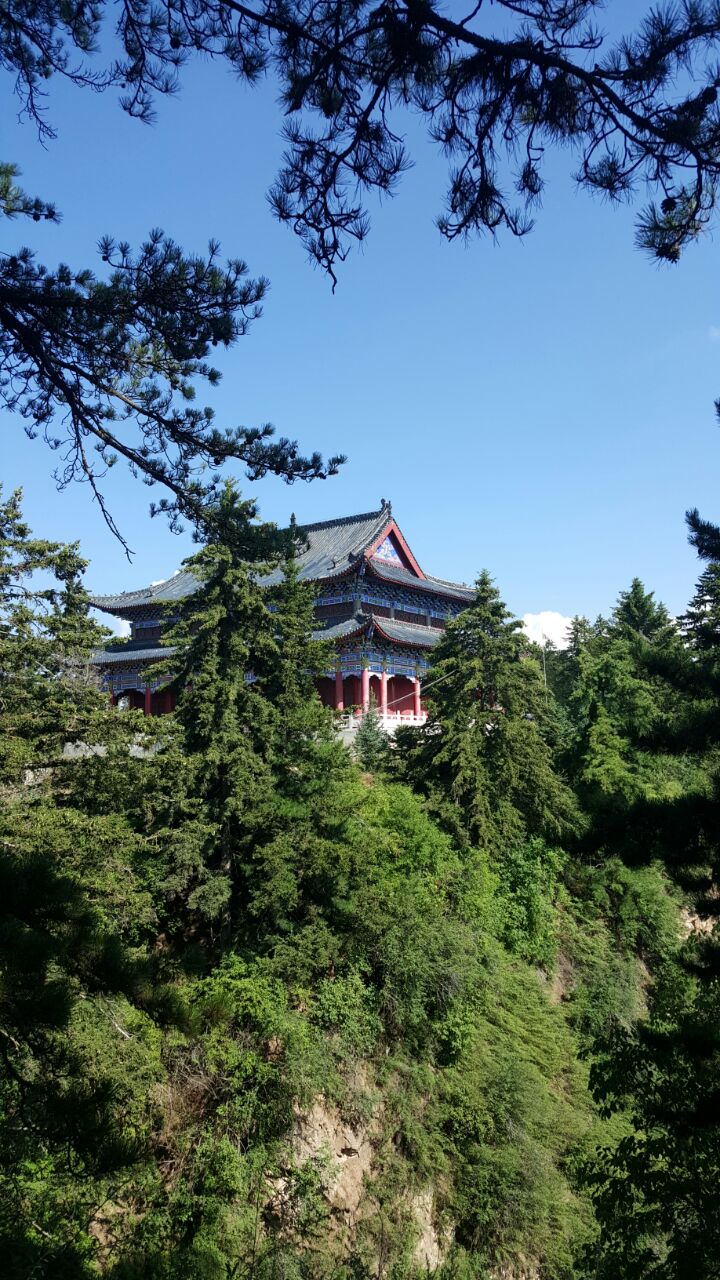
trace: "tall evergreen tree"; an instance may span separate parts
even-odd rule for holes
[[[280,565],[281,581],[266,591],[277,648],[274,663],[270,665],[263,682],[264,692],[278,712],[274,750],[279,757],[288,761],[295,752],[301,752],[319,736],[326,736],[330,729],[330,715],[320,702],[315,681],[332,667],[335,653],[331,644],[312,637],[315,628],[314,605],[316,589],[312,582],[301,581],[294,552],[297,548],[291,547],[289,556]]]
[[[662,762],[679,752],[686,761],[683,783],[662,794],[644,792],[593,831],[589,839],[637,864],[660,858],[668,874],[691,896],[692,910],[700,913],[701,931],[686,944],[682,970],[671,966],[660,975],[650,996],[649,1018],[633,1027],[617,1025],[601,1045],[591,1079],[598,1099],[608,1112],[624,1111],[632,1126],[628,1134],[593,1162],[591,1177],[602,1234],[592,1264],[594,1276],[663,1280],[717,1277],[720,1237],[714,1205],[720,1173],[720,947],[718,897],[720,878],[720,778],[717,761],[720,690],[720,642],[705,624],[705,602],[716,576],[705,570],[690,609],[689,646],[653,644],[649,637],[635,648],[651,682],[665,682],[665,718],[636,726],[634,737],[645,752],[655,749]]]
[[[717,647],[720,642],[720,562],[711,561],[702,572],[698,581],[695,593],[680,621],[685,639],[692,648],[702,650],[711,650]]]
[[[171,831],[167,836],[177,861],[176,884],[185,877],[184,896],[188,909],[198,917],[229,929],[242,866],[269,815],[271,779],[266,748],[275,730],[275,711],[264,692],[264,678],[278,667],[278,648],[262,578],[279,558],[282,544],[276,526],[257,523],[255,503],[241,499],[231,484],[226,483],[216,504],[207,510],[199,534],[206,542],[186,564],[198,578],[198,589],[184,600],[180,618],[168,633],[171,651],[169,672],[178,689],[177,713],[187,765],[184,796],[185,819],[179,841]]]
[[[529,835],[541,835],[553,841],[572,830],[578,818],[572,795],[554,769],[552,753],[544,737],[549,697],[537,661],[529,655],[527,642],[520,633],[521,623],[510,615],[487,571],[478,579],[472,604],[448,624],[435,650],[426,683],[429,722],[409,749],[402,752],[404,768],[420,790],[428,790],[440,812],[474,843],[496,851]],[[400,736],[401,747],[407,742],[407,735]]]
[[[103,760],[109,773],[118,736],[123,739],[125,761],[137,721],[112,715],[88,666],[91,648],[106,633],[88,618],[89,598],[81,581],[85,565],[76,547],[34,538],[22,516],[19,491],[0,504],[0,1008],[0,1250],[9,1276],[79,1277],[84,1274],[89,1245],[86,1218],[73,1209],[85,1194],[102,1195],[104,1180],[127,1175],[141,1153],[150,1108],[129,1102],[134,1085],[112,1078],[122,1065],[105,1035],[109,1003],[147,984],[141,944],[149,908],[132,872],[137,843],[119,815],[90,816],[73,802],[84,792],[78,776],[86,759]],[[79,746],[79,754],[66,755],[67,744]]]
[[[228,483],[215,507],[207,511],[200,533],[206,543],[188,563],[198,578],[198,589],[185,600],[180,621],[170,632],[172,674],[179,691],[177,715],[186,762],[181,801],[163,838],[171,864],[168,881],[190,919],[211,944],[250,937],[287,913],[302,896],[297,885],[311,877],[310,845],[314,842],[326,850],[323,814],[331,813],[335,780],[345,781],[349,763],[315,690],[314,678],[331,663],[329,648],[313,638],[313,589],[299,579],[292,538],[272,525],[257,522],[255,503],[243,501]],[[270,571],[278,581],[267,583]]]
[[[375,701],[372,697],[369,708],[362,717],[353,741],[353,751],[356,758],[363,768],[372,772],[380,772],[388,767],[390,762],[390,746],[387,734],[382,726]]]
[[[679,631],[666,610],[636,577],[628,590],[621,593],[609,619],[598,618],[592,626],[583,625],[574,631],[570,648],[558,657],[553,674],[553,686],[560,693],[572,725],[562,759],[579,788],[584,805],[594,812],[613,811],[641,795],[677,785],[671,762],[665,778],[659,761],[643,754],[639,744],[667,720],[674,698],[672,688],[659,672],[651,672],[640,650],[643,646],[666,659],[681,652]]]
[[[653,592],[646,591],[640,579],[636,577],[632,581],[629,590],[621,592],[611,618],[612,630],[631,638],[637,634],[651,644],[662,645],[670,643],[677,634],[677,628],[664,605],[655,601]]]
[[[22,494],[18,489],[3,501],[0,491],[0,774],[15,782],[22,778],[22,767],[41,766],[57,760],[67,740],[78,736],[106,702],[99,695],[98,684],[89,662],[91,651],[109,633],[89,618],[90,600],[81,580],[87,564],[80,556],[77,544],[66,545],[32,537],[21,511]]]

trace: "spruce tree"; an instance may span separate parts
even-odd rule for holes
[[[266,590],[275,645],[260,684],[272,710],[271,729],[263,747],[272,783],[272,822],[266,826],[264,838],[256,841],[246,871],[249,916],[247,927],[262,952],[288,945],[288,939],[306,933],[323,952],[323,929],[318,920],[331,896],[338,872],[337,862],[345,828],[357,801],[357,783],[348,752],[337,735],[332,714],[320,701],[315,681],[333,665],[333,648],[314,634],[314,585],[301,580],[292,550],[280,566],[281,580]]]
[[[665,645],[671,642],[677,634],[677,628],[664,605],[655,601],[653,592],[646,591],[640,579],[635,577],[627,591],[621,592],[611,618],[611,631],[627,636],[639,635],[649,643],[656,645]]]
[[[598,816],[600,811],[614,812],[641,796],[677,787],[677,772],[671,760],[664,763],[642,751],[641,745],[666,721],[676,700],[672,688],[659,671],[651,672],[643,654],[650,649],[659,663],[681,653],[680,632],[663,605],[635,577],[629,589],[621,593],[609,619],[598,618],[593,626],[578,629],[563,663],[564,685],[555,680],[555,687],[560,689],[573,727],[562,759],[579,790],[584,806]]]
[[[257,522],[254,502],[243,501],[229,483],[216,506],[208,511],[199,534],[206,543],[187,564],[198,577],[198,589],[185,600],[180,620],[167,635],[173,650],[167,665],[179,692],[177,712],[186,767],[169,827],[160,834],[168,860],[167,885],[172,887],[172,927],[178,937],[189,928],[214,956],[219,946],[254,938],[257,945],[268,946],[276,931],[291,927],[295,913],[305,914],[314,858],[325,861],[329,846],[324,832],[337,787],[344,786],[350,764],[314,687],[314,677],[330,665],[329,647],[313,638],[313,588],[299,579],[291,538],[273,525]]]
[[[426,683],[429,720],[424,730],[410,738],[411,747],[401,752],[402,766],[420,790],[427,790],[446,821],[460,829],[474,843],[494,851],[534,834],[555,841],[572,830],[578,819],[572,795],[554,769],[551,749],[544,737],[549,697],[537,661],[529,655],[527,642],[520,633],[521,623],[509,613],[487,571],[478,577],[473,603],[448,624],[435,650]],[[403,732],[398,743],[404,748],[409,736]]]
[[[390,758],[390,747],[387,734],[382,727],[375,700],[371,698],[369,707],[362,717],[353,741],[353,751],[357,760],[364,769],[370,772],[380,772],[388,767]]]
[[[278,666],[278,647],[262,579],[278,560],[282,544],[275,526],[257,523],[255,503],[241,499],[232,485],[226,482],[216,505],[208,510],[198,534],[206,543],[185,565],[198,577],[198,589],[184,600],[179,621],[167,632],[172,652],[167,670],[178,690],[177,714],[188,767],[182,802],[184,818],[179,835],[167,832],[168,850],[177,867],[172,879],[192,917],[210,924],[214,934],[229,929],[244,864],[271,811],[271,778],[266,747],[276,728],[276,712],[264,692],[264,677]]]
[[[703,571],[699,577],[695,593],[680,621],[684,637],[691,648],[702,650],[712,650],[720,644],[720,562],[711,561]]]
[[[315,621],[314,614],[315,584],[300,580],[294,549],[280,566],[281,580],[266,591],[276,643],[273,659],[263,676],[263,691],[276,710],[276,720],[271,752],[277,764],[283,763],[287,771],[283,786],[291,786],[302,775],[304,786],[308,782],[316,745],[319,739],[328,739],[332,732],[330,712],[321,705],[315,681],[333,667],[334,653],[332,645],[314,637]]]
[[[0,775],[15,783],[21,781],[23,768],[56,764],[66,743],[91,730],[93,720],[108,703],[100,694],[98,681],[90,662],[91,652],[110,633],[89,618],[90,598],[81,581],[87,564],[80,556],[77,544],[67,545],[33,537],[21,514],[22,493],[18,489],[3,501],[0,488],[0,668],[2,683],[0,697]]]

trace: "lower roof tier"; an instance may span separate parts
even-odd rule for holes
[[[443,633],[438,629],[371,614],[363,614],[342,620],[312,633],[314,640],[340,643],[354,638],[400,646],[428,650],[435,646]],[[96,652],[93,656],[93,664],[100,667],[143,664],[163,661],[175,653],[175,648],[160,645],[141,647],[128,644]]]

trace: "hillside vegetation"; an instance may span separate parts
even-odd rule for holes
[[[718,1276],[718,961],[712,931],[717,892],[719,572],[710,562],[680,630],[639,581],[630,584],[609,619],[574,619],[569,649],[545,654],[547,675],[487,573],[480,573],[473,605],[446,627],[428,679],[429,725],[400,731],[393,749],[368,726],[351,758],[313,691],[313,674],[327,667],[327,652],[311,639],[312,595],[288,559],[282,587],[264,591],[258,568],[274,561],[274,532],[228,487],[193,566],[203,581],[172,630],[178,712],[155,720],[108,708],[87,660],[104,633],[90,618],[78,548],[33,539],[14,494],[0,508],[0,965],[0,1252],[8,1279],[217,1280],[402,1280],[432,1272],[441,1280],[587,1280]]]

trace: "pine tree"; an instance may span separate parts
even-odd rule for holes
[[[313,589],[300,580],[287,536],[273,525],[258,523],[254,503],[241,500],[231,484],[204,519],[205,546],[187,563],[199,579],[198,589],[185,600],[180,621],[168,634],[174,680],[179,691],[177,713],[187,765],[170,827],[160,835],[170,861],[168,884],[173,886],[173,930],[190,928],[214,954],[220,942],[259,936],[259,931],[285,927],[303,898],[298,885],[310,878],[311,846],[323,843],[324,814],[332,811],[334,790],[347,779],[348,761],[314,687],[314,677],[331,663],[328,647],[313,638]]]
[[[159,486],[161,496],[151,510],[167,511],[174,526],[183,515],[195,523],[218,496],[217,469],[228,459],[240,460],[253,480],[272,472],[290,482],[334,473],[342,460],[338,456],[325,466],[317,453],[305,458],[293,441],[275,439],[272,426],[217,428],[212,410],[193,405],[198,379],[216,386],[221,374],[207,362],[212,348],[233,345],[259,316],[268,281],[247,279],[247,265],[238,259],[222,264],[218,244],[211,243],[206,257],[190,256],[157,230],[135,255],[128,246],[103,239],[99,251],[109,274],[99,279],[89,268],[73,272],[67,265],[50,272],[27,249],[3,256],[0,271],[0,395],[7,409],[25,423],[30,436],[42,435],[53,450],[61,449],[65,460],[56,477],[64,485],[75,480],[88,482],[109,527],[126,544],[115,518],[104,501],[100,482],[108,466],[120,458],[149,484]]]
[[[600,811],[612,812],[639,797],[677,786],[675,768],[669,760],[665,778],[658,759],[651,760],[639,744],[650,739],[667,720],[675,700],[671,686],[659,670],[651,672],[644,654],[651,649],[658,663],[667,662],[682,652],[678,629],[665,608],[636,577],[628,590],[621,593],[609,619],[598,618],[593,626],[579,629],[564,664],[565,684],[560,687],[573,728],[562,761],[579,787],[584,805],[598,817]]]
[[[646,183],[655,195],[639,218],[638,243],[663,260],[674,261],[712,217],[720,154],[714,50],[720,23],[710,2],[652,11],[631,38],[607,41],[588,20],[595,2],[572,5],[556,0],[525,6],[498,0],[511,26],[501,37],[482,6],[460,21],[431,3],[405,10],[333,0],[319,10],[303,3],[267,0],[239,11],[207,0],[179,12],[171,2],[120,11],[112,57],[90,66],[104,30],[104,3],[78,14],[56,0],[41,6],[22,0],[0,14],[0,59],[29,115],[47,140],[54,135],[45,113],[46,82],[56,73],[94,91],[121,87],[123,109],[151,120],[155,96],[173,92],[185,61],[201,50],[253,83],[272,65],[289,113],[286,160],[269,196],[276,216],[293,227],[312,257],[331,275],[370,227],[358,192],[392,193],[409,161],[389,111],[399,103],[422,118],[453,159],[446,210],[438,224],[449,240],[478,232],[526,234],[543,187],[542,157],[548,143],[577,150],[579,180],[590,190],[623,199]],[[63,457],[56,479],[87,481],[111,530],[126,541],[101,489],[103,472],[119,458],[162,495],[152,509],[194,521],[218,495],[217,468],[230,458],[242,461],[252,479],[274,472],[289,482],[334,474],[344,458],[301,454],[295,441],[272,438],[271,426],[217,428],[211,408],[192,405],[199,379],[216,386],[221,373],[207,361],[214,346],[232,346],[258,316],[268,281],[247,278],[247,266],[238,257],[221,264],[219,246],[211,239],[206,255],[189,254],[158,230],[136,251],[105,236],[99,243],[104,276],[85,266],[48,269],[27,246],[4,254],[0,266],[0,396],[7,408]],[[16,165],[0,163],[0,215],[55,223],[59,216],[53,202],[22,190]],[[686,95],[677,100],[677,79],[685,76]],[[518,147],[527,159],[515,173]]]
[[[578,180],[590,191],[624,199],[647,184],[656,199],[640,216],[638,240],[661,258],[675,262],[685,244],[697,237],[711,216],[718,173],[719,122],[715,52],[720,20],[710,0],[652,9],[629,37],[607,38],[592,21],[596,0],[569,5],[565,0],[539,0],[535,5],[496,0],[504,21],[498,25],[482,5],[463,16],[446,13],[438,3],[402,7],[333,0],[319,9],[300,0],[262,0],[238,10],[208,1],[180,11],[169,2],[120,12],[117,27],[118,50],[91,71],[86,58],[102,33],[105,6],[99,3],[79,21],[57,1],[40,9],[24,0],[5,13],[0,30],[3,61],[27,110],[47,136],[50,131],[41,106],[47,78],[56,70],[81,85],[122,87],[122,106],[134,116],[150,119],[155,96],[173,92],[183,65],[197,50],[224,61],[250,85],[271,68],[279,79],[281,97],[289,116],[286,159],[270,195],[276,215],[296,230],[311,255],[332,274],[352,243],[365,238],[369,223],[358,192],[392,193],[409,161],[395,118],[398,104],[419,117],[452,162],[445,212],[438,223],[449,239],[479,231],[527,233],[543,189],[542,156],[551,145],[574,148]],[[46,218],[50,206],[16,194],[12,172],[4,192],[7,209]]]
[[[263,687],[265,694],[277,709],[278,715],[276,751],[282,756],[330,730],[330,719],[317,694],[316,681],[333,665],[334,655],[332,645],[314,637],[315,620],[314,616],[315,584],[300,579],[295,555],[291,554],[280,566],[281,581],[266,591],[277,645],[275,660],[264,676]]]
[[[551,751],[542,733],[548,716],[548,697],[540,670],[520,632],[521,623],[510,615],[487,571],[477,579],[474,601],[448,625],[435,649],[427,681],[429,722],[406,754],[403,766],[420,790],[428,789],[446,820],[459,826],[473,843],[494,850],[534,834],[555,840],[572,830],[578,820],[572,795],[555,771]],[[400,735],[400,746],[407,742],[407,735]]]
[[[265,757],[272,781],[272,820],[261,839],[256,841],[245,871],[249,916],[247,928],[263,952],[307,928],[311,934],[337,874],[338,846],[357,799],[356,777],[347,751],[336,734],[332,714],[321,702],[314,681],[333,665],[333,647],[314,636],[314,585],[301,580],[293,553],[280,564],[280,581],[266,589],[275,646],[260,683],[272,710],[271,730],[264,744]]]
[[[545,661],[548,683],[555,697],[562,707],[566,708],[578,678],[580,654],[592,633],[592,625],[586,617],[576,616],[571,619],[566,638],[567,642],[565,648],[559,649],[554,646],[545,644]]]

